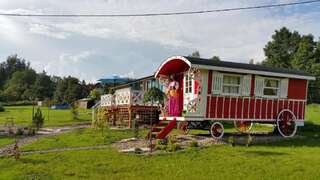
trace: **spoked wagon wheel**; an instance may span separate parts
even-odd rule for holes
[[[240,132],[245,133],[249,132],[252,128],[253,124],[251,121],[234,121],[234,125],[237,131]]]
[[[223,125],[219,122],[215,122],[211,125],[210,130],[210,132],[211,136],[215,139],[221,139],[223,137],[224,133],[224,129]]]
[[[178,125],[178,129],[180,133],[185,135],[189,133],[188,122],[179,122]]]
[[[277,127],[280,134],[284,137],[292,137],[295,135],[297,128],[296,121],[295,123],[296,117],[293,112],[287,109],[283,109],[278,115],[277,118]]]

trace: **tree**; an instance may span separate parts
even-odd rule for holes
[[[0,104],[0,112],[4,112],[5,110],[5,109],[1,103]]]
[[[263,64],[268,66],[275,67],[281,67],[300,70],[308,72],[316,77],[316,81],[309,81],[308,97],[308,101],[315,102],[320,102],[320,42],[315,42],[313,35],[300,35],[297,31],[291,32],[285,27],[276,32],[272,37],[272,41],[268,42],[264,49],[266,58],[263,62]]]
[[[35,96],[31,89],[31,88],[35,81],[36,77],[37,76],[35,71],[30,69],[28,70],[14,72],[10,80],[8,80],[6,84],[3,93],[4,97],[5,95],[6,100],[13,101],[23,100],[28,99],[28,100],[36,98],[35,97]]]
[[[89,94],[90,98],[91,98],[95,100],[97,100],[101,98],[99,97],[103,94],[102,93],[99,89],[96,88],[90,91],[90,96]]]
[[[56,103],[71,104],[78,99],[83,98],[82,93],[82,87],[78,79],[70,76],[68,76],[58,81],[56,89],[54,93],[54,99]]]
[[[301,40],[299,43],[298,48],[296,52],[293,56],[292,63],[292,67],[299,70],[300,69],[309,72],[311,72],[313,64],[316,63],[316,56],[315,51],[316,53],[316,47],[317,43],[314,41],[314,37],[312,35],[308,35],[306,36],[302,36]]]
[[[279,30],[280,31],[276,30],[274,35],[272,35],[272,41],[268,42],[264,49],[265,54],[266,58],[263,62],[263,64],[268,66],[275,67],[291,68],[291,64],[293,57],[296,52],[298,48],[301,37],[299,33],[295,31],[293,32],[289,31],[286,27],[284,27]]]
[[[46,72],[43,71],[43,72],[37,75],[35,82],[32,87],[32,90],[34,94],[34,96],[38,98],[39,100],[43,100],[47,98],[51,99],[53,96],[54,91],[55,89],[55,85],[53,81],[51,80],[50,76],[47,75]]]
[[[43,117],[42,112],[40,108],[41,107],[38,107],[35,114],[34,115],[32,121],[33,124],[36,128],[38,130],[43,126],[44,120],[44,115]]]
[[[195,51],[190,55],[188,56],[192,57],[199,58],[201,57],[199,51],[195,50],[197,51]]]
[[[0,89],[3,87],[7,80],[9,80],[14,73],[18,71],[22,71],[30,69],[30,63],[28,63],[23,59],[19,58],[16,54],[14,55],[8,56],[6,61],[2,63],[0,63]]]
[[[160,102],[158,103],[163,104],[166,96],[164,92],[163,92],[158,88],[154,87],[150,89],[144,94],[144,100],[143,98],[144,103],[152,102],[152,101],[156,102]]]
[[[213,56],[213,57],[209,59],[216,61],[221,61],[219,56]]]
[[[254,59],[250,59],[249,62],[249,64],[254,64]]]

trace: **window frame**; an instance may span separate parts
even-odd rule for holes
[[[222,87],[220,95],[221,93],[221,95],[232,96],[241,96],[242,92],[242,87],[241,89],[243,82],[242,83],[243,79],[243,75],[241,74],[234,74],[226,73],[222,73]],[[238,92],[239,93],[226,93],[222,90],[224,90],[225,83],[224,85],[224,80],[225,76],[229,76],[238,77],[240,78],[240,82],[238,86],[239,87]],[[231,86],[233,85],[231,84],[226,84],[232,87],[236,87],[236,85]]]
[[[184,87],[184,93],[187,94],[194,94],[194,81],[191,77],[190,79],[190,73],[186,73],[184,76],[184,84],[183,89]]]
[[[263,91],[262,91],[263,93],[262,97],[267,98],[280,98],[281,84],[281,79],[279,78],[267,77],[263,77]],[[277,88],[271,87],[266,87],[265,84],[266,80],[274,80],[278,81],[278,86]],[[269,89],[276,89],[277,91],[277,95],[265,95],[264,91],[266,88]]]

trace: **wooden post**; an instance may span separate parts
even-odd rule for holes
[[[131,105],[129,105],[128,110],[128,122],[129,120],[128,124],[128,128],[131,128],[132,122],[131,123],[132,120],[132,116],[131,118],[132,112],[131,113],[132,109]]]

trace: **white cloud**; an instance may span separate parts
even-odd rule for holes
[[[317,18],[320,14],[319,8],[308,12],[301,10],[312,7],[305,5],[294,7],[265,9],[196,15],[157,17],[105,18],[71,18],[67,19],[59,18],[5,18],[9,23],[0,20],[0,25],[4,25],[7,31],[0,30],[0,34],[8,33],[6,35],[17,41],[27,37],[22,37],[21,33],[17,33],[22,26],[26,26],[30,33],[61,40],[61,43],[68,41],[74,41],[75,36],[80,37],[84,44],[78,43],[73,45],[63,46],[50,41],[42,42],[38,46],[42,45],[47,48],[46,52],[51,52],[52,65],[47,64],[53,72],[82,74],[64,66],[54,70],[52,68],[56,57],[60,64],[67,63],[79,64],[91,59],[94,52],[85,45],[88,40],[97,39],[97,42],[105,41],[109,46],[116,46],[116,40],[130,44],[133,42],[148,47],[150,43],[158,45],[157,48],[167,49],[185,49],[185,51],[199,50],[204,57],[209,57],[215,55],[219,56],[226,60],[247,62],[251,57],[258,61],[264,59],[263,46],[270,40],[274,30],[286,26],[304,33],[313,33],[316,37],[320,35],[319,31],[320,23]],[[134,1],[126,0],[102,0],[80,1],[74,0],[66,1],[58,0],[40,1],[32,0],[20,1],[16,0],[5,3],[0,7],[11,10],[5,12],[34,13],[51,13],[60,14],[64,13],[83,14],[114,14],[137,13],[165,12],[199,10],[206,9],[218,9],[230,7],[241,7],[262,4],[290,2],[287,0],[267,0],[262,3],[254,0],[234,0],[230,1],[216,0],[188,0],[172,1],[168,0],[156,1],[138,0]],[[164,58],[173,54],[162,54],[160,58],[148,54],[149,48],[144,51],[136,52],[136,56],[144,60],[137,62],[143,69],[146,64],[159,63]],[[118,50],[109,52],[105,51],[100,53],[111,59],[119,59],[119,54],[114,53],[132,53]],[[130,64],[132,60],[129,55],[124,59],[120,59],[125,64]],[[119,65],[117,70],[122,72],[124,67]],[[79,67],[81,72],[85,72],[85,67]],[[135,75],[140,73],[127,69]],[[97,65],[97,69],[104,68]],[[110,44],[111,39],[114,44]]]
[[[41,24],[30,24],[29,32],[30,31],[32,33],[44,35],[55,38],[60,39],[66,39],[70,34],[71,33],[61,32],[60,32],[49,26],[48,26]]]

